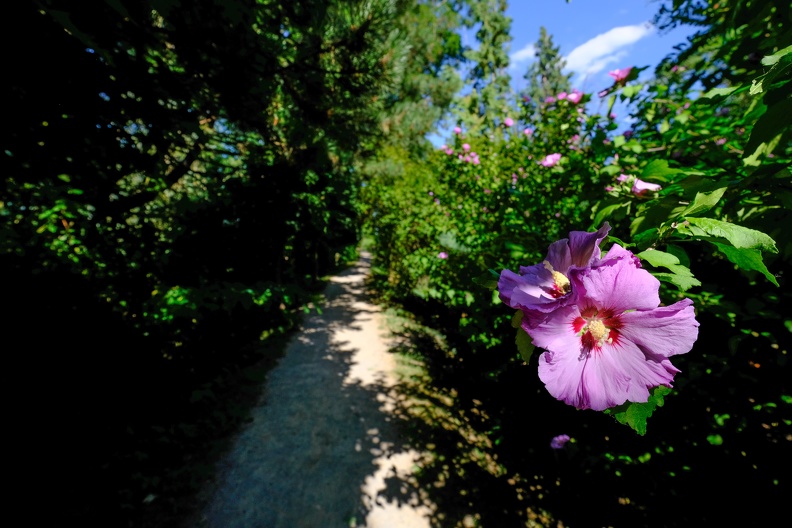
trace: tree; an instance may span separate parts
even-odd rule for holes
[[[506,0],[469,0],[465,27],[476,28],[477,49],[470,49],[465,52],[465,57],[473,64],[468,74],[468,80],[472,86],[472,92],[465,98],[465,102],[462,106],[468,114],[462,120],[469,121],[468,125],[492,129],[500,123],[503,118],[507,117],[509,111],[510,77],[507,70],[509,62],[508,53],[508,44],[511,40],[510,31],[511,19],[505,15],[506,7]]]
[[[524,77],[528,82],[528,86],[523,94],[536,104],[543,102],[547,97],[554,97],[561,92],[567,92],[571,89],[570,79],[572,74],[564,74],[565,61],[559,52],[560,48],[553,45],[553,39],[543,25],[540,29],[540,36],[535,46],[535,52],[536,60],[529,65]]]

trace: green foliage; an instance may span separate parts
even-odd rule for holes
[[[571,91],[571,74],[564,74],[565,61],[560,53],[560,48],[553,44],[552,36],[547,31],[543,25],[540,29],[539,39],[535,45],[536,60],[529,65],[524,77],[529,83],[523,95],[536,103],[540,103],[549,97],[556,97],[559,93]]]
[[[640,435],[645,435],[647,430],[647,421],[656,409],[664,405],[664,397],[671,393],[671,389],[663,386],[659,386],[651,389],[648,401],[644,403],[627,402],[619,406],[604,411],[605,414],[612,415],[616,421],[622,424],[628,425]]]
[[[513,317],[511,323],[513,327],[517,329],[515,341],[520,356],[524,362],[529,363],[535,348],[530,337],[527,333],[521,326],[523,315],[522,311],[517,311]]]
[[[453,68],[463,56],[456,28],[461,24],[455,6],[384,0],[367,1],[247,2],[234,0],[74,2],[43,0],[14,7],[10,15],[19,31],[9,35],[10,71],[28,71],[3,85],[8,104],[0,226],[0,269],[20,293],[8,295],[10,342],[26,342],[31,353],[18,355],[10,370],[24,373],[48,366],[32,387],[41,408],[55,406],[56,423],[34,425],[33,434],[49,427],[76,432],[41,460],[55,475],[52,511],[82,525],[143,526],[147,514],[177,507],[169,501],[204,479],[181,479],[201,436],[226,434],[240,419],[221,410],[214,420],[189,416],[222,391],[206,388],[226,383],[299,322],[299,311],[327,273],[344,264],[360,238],[362,165],[384,143],[396,144],[417,155],[427,150],[426,132],[435,125],[461,84]],[[135,453],[144,453],[149,462],[134,465]],[[75,475],[86,475],[80,482],[63,482]],[[185,452],[170,453],[181,442]]]
[[[607,115],[588,114],[583,106],[592,96],[585,93],[578,106],[566,100],[552,102],[516,101],[521,111],[517,124],[499,129],[481,126],[480,107],[459,121],[468,125],[448,139],[444,147],[403,173],[404,189],[392,189],[386,181],[371,186],[399,197],[397,210],[382,209],[370,224],[374,233],[384,232],[383,218],[396,223],[387,230],[394,236],[380,241],[380,257],[389,274],[389,284],[382,286],[397,299],[419,294],[428,309],[447,313],[448,332],[456,334],[458,353],[468,358],[490,354],[488,375],[498,375],[510,361],[528,360],[532,351],[528,336],[519,330],[515,341],[520,354],[494,353],[508,340],[492,336],[502,319],[497,295],[485,296],[474,286],[497,287],[482,269],[515,269],[541,261],[548,245],[572,230],[593,229],[609,221],[614,239],[635,252],[662,283],[663,303],[671,303],[685,295],[695,300],[699,315],[706,311],[734,326],[751,319],[756,297],[772,295],[756,282],[757,274],[776,287],[792,255],[790,232],[779,227],[790,221],[790,158],[787,65],[788,49],[767,38],[761,43],[767,54],[761,71],[754,65],[751,77],[730,62],[746,51],[745,38],[760,27],[773,28],[776,14],[787,9],[776,6],[760,9],[755,1],[743,4],[753,18],[745,27],[732,25],[728,2],[714,6],[688,5],[670,14],[691,20],[700,9],[706,22],[689,47],[661,63],[653,80],[639,85],[635,82],[642,68],[633,68],[628,78],[602,91],[601,96],[630,105],[634,126],[627,134],[614,134],[616,126]],[[566,87],[552,40],[545,32],[536,47],[545,60],[535,63],[529,73],[535,90],[555,78],[542,97]],[[643,435],[654,408],[663,404],[660,391],[648,404],[616,410],[621,420]],[[659,184],[660,191],[637,193],[634,186],[638,180]],[[501,106],[487,108],[490,121],[507,116]],[[764,311],[767,324],[783,325],[782,317]],[[733,270],[738,271],[747,287],[734,290]],[[561,155],[557,163],[538,163],[554,152]],[[410,233],[409,243],[397,233]],[[707,94],[696,93],[702,84]],[[439,260],[441,250],[449,256]]]

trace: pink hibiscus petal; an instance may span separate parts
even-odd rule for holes
[[[539,357],[539,376],[552,396],[579,409],[602,410],[622,404],[627,401],[644,402],[648,400],[650,388],[661,385],[669,386],[678,370],[666,358],[649,356],[637,345],[622,335],[620,340],[611,344],[606,343],[600,348],[587,350],[575,331],[574,320],[580,312],[575,306],[568,306],[546,316],[544,321],[534,327],[524,327],[532,336],[534,344],[548,350]]]
[[[621,313],[627,310],[650,310],[659,306],[659,281],[648,272],[637,267],[631,253],[619,247],[623,251],[628,254],[614,258],[611,249],[604,259],[594,264],[594,268],[574,269],[568,275],[578,298],[576,302],[581,303],[581,310],[589,306],[594,306],[601,310],[606,309],[614,313]]]
[[[666,357],[689,352],[697,338],[699,324],[695,319],[695,313],[691,299],[684,299],[670,306],[656,308],[650,311],[636,311],[623,314],[621,318],[625,326],[619,331],[623,337],[633,342],[642,350],[649,354]]]

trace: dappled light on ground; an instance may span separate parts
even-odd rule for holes
[[[378,309],[367,301],[362,284],[369,263],[365,260],[331,280],[325,292],[327,303],[309,317],[270,376],[260,406],[253,411],[252,423],[243,431],[223,464],[215,491],[198,522],[199,526],[225,528],[257,526],[282,527],[350,526],[428,528],[433,507],[420,492],[412,473],[420,454],[402,439],[398,421],[393,419],[395,378],[392,373],[395,364],[383,335]]]

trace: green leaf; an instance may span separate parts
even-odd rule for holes
[[[519,310],[517,311],[516,311],[512,318],[511,323],[512,327],[516,329],[521,327],[521,323],[523,316],[523,312]]]
[[[613,176],[623,171],[622,170],[618,165],[607,165],[600,170],[600,173],[606,174],[612,176]]]
[[[792,115],[792,99],[785,99],[770,106],[764,114],[757,120],[752,129],[749,140],[744,150],[744,157],[749,157],[755,153],[762,143],[770,144],[774,138],[782,134],[785,129],[789,126],[789,116]]]
[[[714,88],[710,90],[701,96],[701,98],[708,99],[720,99],[725,98],[734,93],[740,87],[730,87],[726,88]]]
[[[605,207],[601,210],[597,212],[593,220],[593,224],[597,225],[601,225],[603,221],[615,218],[615,213],[620,209],[629,207],[629,204],[619,203],[615,203],[617,204],[612,204]]]
[[[678,258],[672,254],[657,250],[651,249],[636,254],[637,257],[646,261],[653,266],[658,267],[665,267],[673,270],[676,268],[684,268],[691,277],[692,273],[685,267],[680,265],[680,262]]]
[[[753,79],[749,90],[749,95],[755,95],[763,92],[763,76],[756,79]]]
[[[757,271],[761,273],[772,283],[778,287],[779,285],[774,275],[770,273],[763,261],[761,253],[758,249],[744,248],[737,248],[710,240],[730,261],[742,269],[750,271]]]
[[[500,275],[496,271],[492,269],[488,269],[488,271],[472,279],[474,283],[478,285],[488,289],[493,290],[497,288],[498,282]]]
[[[753,80],[749,92],[752,96],[764,92],[766,87],[770,87],[779,75],[784,75],[785,71],[792,66],[792,55],[789,50],[792,50],[792,46],[782,49],[774,55],[767,56],[762,59],[762,65],[771,66],[769,71],[757,78]]]
[[[515,341],[517,346],[518,351],[521,357],[526,363],[529,363],[535,348],[529,335],[522,328],[518,328]]]
[[[677,257],[683,266],[690,267],[690,258],[682,247],[676,245],[668,244],[665,249],[669,253]]]
[[[673,273],[665,273],[651,272],[659,280],[673,284],[684,292],[692,287],[701,285],[687,266],[683,265],[678,258],[670,253],[656,250],[647,250],[635,255],[655,267],[665,267]]]
[[[788,46],[772,55],[766,56],[761,60],[761,63],[766,66],[770,66],[777,63],[781,58],[787,55],[792,54],[792,46]]]
[[[517,331],[515,341],[519,353],[523,360],[527,363],[529,362],[535,349],[535,348],[530,337],[521,326],[523,315],[522,311],[518,310],[513,316],[511,322],[512,327],[518,330]]]
[[[723,444],[723,439],[721,435],[717,434],[713,435],[708,435],[706,438],[708,442],[712,445],[718,446]]]
[[[640,93],[641,89],[643,88],[643,84],[636,84],[634,85],[630,85],[626,86],[622,89],[622,93],[625,98],[632,98]]]
[[[645,435],[647,428],[647,420],[653,413],[656,408],[664,406],[664,396],[668,395],[672,389],[664,386],[658,386],[650,390],[650,395],[646,403],[627,402],[624,404],[605,410],[604,413],[613,416],[618,422],[629,426],[641,436]]]
[[[640,177],[641,180],[654,180],[667,183],[668,179],[666,176],[682,172],[682,170],[678,169],[669,168],[667,160],[652,160],[643,170]]]
[[[696,236],[712,236],[727,239],[735,248],[743,248],[758,249],[773,253],[778,253],[774,240],[765,233],[726,222],[708,218],[691,217],[677,227],[680,233]]]
[[[692,204],[682,212],[680,216],[686,216],[698,214],[706,211],[717,205],[728,187],[723,187],[710,192],[698,192]]]
[[[670,283],[676,286],[680,291],[686,291],[690,288],[700,286],[701,282],[693,276],[688,276],[672,273],[655,272],[651,274],[656,278],[661,281]]]

